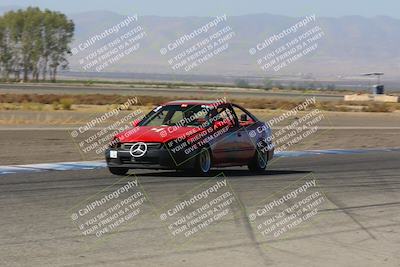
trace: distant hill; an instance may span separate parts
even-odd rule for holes
[[[356,75],[360,73],[374,71],[383,71],[388,76],[396,77],[400,75],[400,20],[382,16],[368,18],[357,16],[348,16],[337,18],[317,17],[317,21],[312,25],[319,25],[326,34],[318,43],[318,49],[278,72],[268,72],[274,75],[297,75],[301,73],[311,73],[324,76],[337,75]],[[252,75],[260,76],[266,74],[256,65],[256,58],[249,55],[249,49],[274,33],[278,33],[302,19],[284,16],[267,14],[253,14],[255,15],[237,16],[229,17],[224,24],[230,26],[236,35],[231,41],[228,50],[217,56],[188,74]],[[168,57],[160,55],[159,50],[173,40],[184,34],[189,33],[213,19],[205,17],[177,17],[139,16],[139,21],[131,25],[140,25],[145,29],[147,36],[141,43],[141,47],[139,51],[120,60],[117,64],[107,67],[104,71],[112,72],[173,73],[188,73],[173,71],[167,62]],[[122,21],[126,17],[109,11],[93,11],[83,13],[67,15],[76,23],[76,35],[75,46],[92,36]],[[83,70],[78,62],[82,55],[71,56],[70,62],[71,69],[75,71]],[[0,8],[0,13],[6,8]],[[99,45],[105,43],[99,41]]]
[[[346,75],[372,71],[383,71],[392,76],[400,75],[400,20],[382,16],[371,18],[356,16],[348,16],[337,18],[317,18],[315,25],[320,25],[326,34],[319,43],[319,48],[313,53],[303,58],[286,68],[278,72],[270,72],[274,74],[281,74],[312,73],[320,75],[328,75],[333,74]],[[277,33],[299,21],[299,18],[294,18],[268,14],[251,15],[228,17],[226,24],[230,26],[236,34],[231,43],[229,49],[222,54],[206,63],[191,73],[212,74],[217,73],[227,75],[234,74],[262,75],[263,71],[258,68],[254,58],[249,55],[248,50],[272,34]],[[144,27],[148,35],[139,53],[126,57],[117,64],[107,69],[108,71],[137,72],[149,72],[172,73],[166,58],[160,55],[159,49],[185,33],[189,33],[198,27],[208,22],[213,18],[185,17],[181,18],[169,17],[145,16],[139,18],[138,24]],[[109,12],[102,12],[98,11],[70,15],[77,25],[76,39],[77,43],[102,30],[123,20],[124,16]],[[71,65],[75,70],[79,69],[73,58]]]

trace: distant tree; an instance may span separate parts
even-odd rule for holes
[[[4,20],[0,18],[0,68],[1,74],[7,81],[9,78],[9,74],[12,72],[13,68],[13,56],[12,49],[10,45],[11,39],[10,31],[7,28],[7,26]]]
[[[21,73],[24,81],[29,80],[29,74],[31,74],[32,80],[39,80],[40,73],[42,73],[42,79],[45,80],[49,69],[51,74],[50,79],[55,82],[58,68],[64,68],[68,65],[67,56],[70,52],[69,45],[72,41],[74,30],[74,23],[61,13],[48,10],[42,11],[38,8],[29,7],[25,10],[11,11],[6,13],[0,17],[0,68],[3,78],[8,80],[12,72],[19,81]]]
[[[65,69],[68,65],[67,54],[71,54],[69,47],[69,44],[72,42],[74,29],[74,25],[72,21],[68,21],[67,17],[63,14],[59,13],[52,14],[55,15],[54,22],[47,26],[52,31],[48,35],[50,40],[47,47],[49,51],[51,80],[55,82],[58,67],[61,66],[62,69]]]
[[[243,79],[239,79],[235,80],[235,85],[238,87],[244,88],[248,88],[249,86],[249,82],[247,80]]]
[[[336,85],[332,83],[333,84],[328,84],[326,88],[328,90],[335,90],[336,89]]]
[[[289,88],[292,89],[296,89],[297,87],[296,83],[292,81],[291,83],[290,81]]]
[[[311,90],[317,89],[316,88],[316,84],[314,82],[310,82],[309,84],[308,82],[307,88]]]
[[[284,87],[280,82],[276,81],[273,85],[273,87],[283,90],[281,89],[284,89]]]
[[[263,88],[268,90],[273,88],[273,81],[267,78],[266,77],[263,81]]]

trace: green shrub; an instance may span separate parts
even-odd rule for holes
[[[86,86],[90,86],[94,84],[94,81],[90,80],[88,80],[83,84]]]
[[[53,110],[59,110],[60,109],[59,104],[61,104],[57,101],[53,101],[55,102],[52,102],[52,106]]]
[[[62,109],[65,110],[71,110],[72,105],[74,101],[73,99],[69,98],[64,98],[60,99],[60,104]]]
[[[362,111],[367,112],[391,112],[392,110],[388,104],[384,103],[369,103],[368,105],[363,107],[362,110]]]

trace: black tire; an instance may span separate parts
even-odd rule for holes
[[[196,174],[200,175],[204,175],[204,176],[209,174],[212,166],[212,159],[211,155],[210,150],[209,148],[202,148],[197,156],[196,155],[195,170]]]
[[[129,170],[128,168],[116,167],[110,167],[108,168],[111,173],[115,175],[123,176],[126,175]]]
[[[267,166],[268,160],[268,156],[267,152],[264,152],[256,150],[255,154],[251,160],[248,164],[248,169],[253,172],[261,172],[265,170]]]

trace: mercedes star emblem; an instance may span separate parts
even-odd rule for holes
[[[130,153],[132,157],[142,157],[147,151],[147,146],[146,144],[142,142],[138,142],[138,143],[133,144],[130,149]]]

